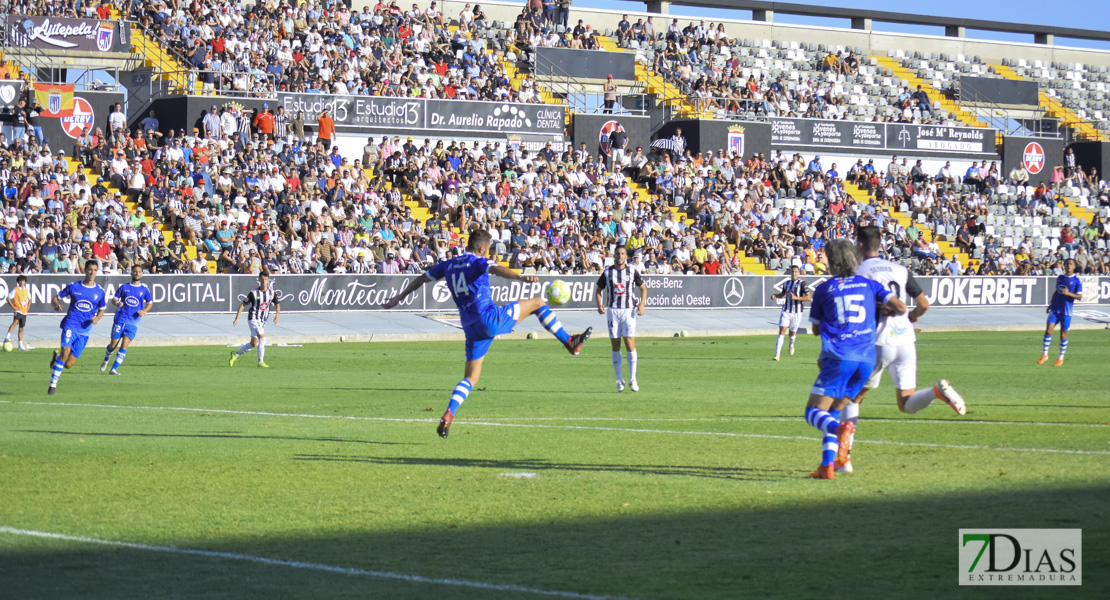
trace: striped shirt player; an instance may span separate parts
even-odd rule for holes
[[[233,366],[239,357],[257,346],[258,360],[258,366],[262,368],[270,368],[264,361],[266,339],[265,328],[271,307],[274,309],[274,323],[278,324],[280,316],[280,299],[276,291],[271,287],[268,273],[264,271],[258,275],[259,286],[247,294],[240,304],[232,326],[236,326],[244,308],[248,308],[248,322],[251,334],[250,341],[231,354],[228,366]]]
[[[286,141],[289,133],[289,121],[288,117],[280,106],[278,112],[274,117],[274,139],[282,141]]]
[[[617,249],[612,266],[605,268],[598,280],[596,288],[597,309],[600,314],[606,314],[609,334],[612,348],[611,355],[618,393],[625,389],[622,371],[621,339],[624,339],[629,369],[629,385],[632,391],[639,391],[637,379],[637,354],[635,345],[636,317],[644,314],[646,302],[646,286],[638,269],[628,263],[628,250],[622,246]],[[639,294],[634,294],[633,290],[638,290]]]
[[[858,392],[844,408],[844,420],[857,426],[861,402],[869,391],[878,387],[884,370],[888,372],[894,385],[897,405],[902,412],[912,415],[930,405],[934,399],[940,398],[961,415],[967,413],[964,401],[946,379],[938,380],[934,386],[920,390],[916,390],[916,353],[914,324],[929,308],[928,299],[910,272],[902,265],[880,258],[878,254],[881,244],[881,232],[876,226],[860,227],[857,234],[859,248],[865,260],[856,269],[857,274],[879,283],[908,307],[913,302],[914,308],[904,314],[879,313],[877,317],[875,340],[876,360],[871,375]],[[852,472],[850,455],[853,437],[848,442],[848,455],[836,462],[836,472]]]
[[[785,334],[789,333],[789,355],[793,356],[795,352],[795,346],[796,334],[804,317],[805,311],[805,302],[812,300],[809,288],[805,281],[800,278],[801,270],[799,266],[792,266],[791,271],[791,279],[782,285],[779,293],[771,296],[776,299],[783,299],[783,305],[779,321],[779,332],[776,340],[774,360],[779,361]]]

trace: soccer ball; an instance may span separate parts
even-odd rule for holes
[[[5,352],[12,352],[14,347],[11,341],[4,341],[3,346],[3,348]]]
[[[537,339],[538,337],[537,333],[535,332],[529,332],[527,335],[527,339]]]
[[[569,284],[561,280],[554,280],[549,284],[544,293],[548,302],[553,305],[565,305],[571,298],[571,289]]]

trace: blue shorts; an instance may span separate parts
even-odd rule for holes
[[[88,336],[76,333],[72,330],[68,329],[63,329],[61,339],[61,347],[71,349],[71,355],[75,358],[79,358],[85,347],[88,341]]]
[[[488,350],[495,336],[513,332],[519,313],[519,302],[512,302],[506,305],[501,306],[480,315],[480,320],[463,329],[466,335],[465,349],[467,361],[474,360],[484,357]]]
[[[860,392],[874,370],[875,361],[866,362],[856,361],[843,361],[835,357],[827,356],[821,356],[822,367],[811,391],[812,394],[827,396],[834,399],[849,398],[855,398]]]
[[[136,339],[137,333],[137,324],[133,323],[126,323],[118,322],[113,324],[111,331],[111,340],[117,340],[123,337],[126,337],[132,341]]]
[[[1060,323],[1061,330],[1066,331],[1070,330],[1071,315],[1060,312],[1050,311],[1048,317],[1047,321],[1048,325]]]

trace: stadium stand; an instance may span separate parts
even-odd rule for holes
[[[648,147],[630,151],[618,166],[591,152],[515,152],[484,139],[413,139],[404,130],[368,143],[359,157],[319,143],[290,121],[270,136],[252,116],[227,105],[216,110],[214,131],[162,131],[153,121],[129,131],[94,131],[78,140],[74,151],[41,146],[30,128],[3,150],[3,272],[78,272],[81,259],[95,257],[109,273],[139,263],[156,272],[311,272],[414,273],[460,249],[475,226],[492,230],[499,261],[525,272],[581,273],[599,271],[617,244],[627,246],[647,273],[772,273],[796,264],[815,274],[823,273],[823,244],[872,222],[884,228],[887,255],[920,273],[1053,273],[1065,256],[1075,255],[1084,273],[1110,273],[1107,188],[1082,170],[1064,173],[1050,186],[1024,186],[1022,173],[1001,173],[996,164],[965,172],[930,172],[907,163],[824,166],[813,154],[736,156],[722,150],[705,157]],[[939,122],[983,127],[987,124],[944,94],[956,72],[1048,80],[1042,102],[1067,97],[1086,113],[1059,104],[1058,114],[1072,111],[1076,127],[1103,113],[1105,66],[987,65],[973,56],[869,54],[860,47],[797,40],[745,38],[727,34],[724,24],[689,23],[653,32],[618,22],[603,33],[524,6],[513,23],[485,17],[478,5],[450,16],[423,2],[408,11],[383,3],[359,9],[254,5],[208,1],[182,8],[150,1],[128,3],[123,11],[133,18],[132,49],[176,92],[267,97],[277,90],[563,104],[567,99],[540,86],[529,72],[537,46],[636,53],[638,82],[676,117],[757,119],[780,115],[895,122]],[[28,14],[76,14],[76,9],[38,2],[24,6]],[[104,18],[121,18],[120,7],[104,4],[83,9]]]

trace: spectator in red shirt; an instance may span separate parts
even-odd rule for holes
[[[268,106],[268,103],[263,103],[263,109],[255,116],[253,124],[257,128],[261,138],[264,140],[273,139],[274,117]]]

